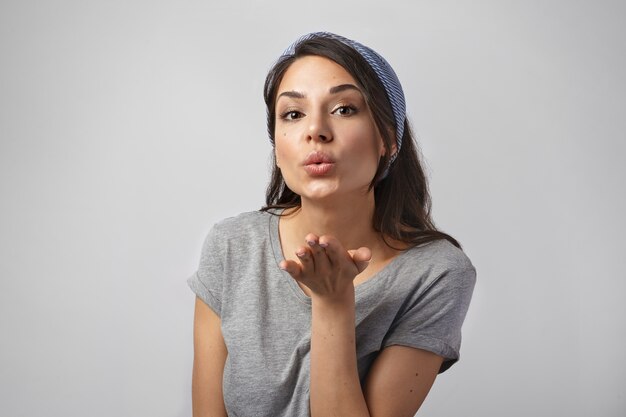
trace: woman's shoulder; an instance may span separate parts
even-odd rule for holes
[[[476,282],[476,270],[470,259],[464,251],[445,239],[439,239],[434,241],[407,249],[398,256],[393,265],[391,273],[394,281],[394,286],[401,294],[415,294],[420,295],[429,289],[438,288],[433,294],[440,291],[446,291],[456,288],[466,288],[470,293]]]
[[[472,262],[466,253],[446,239],[438,239],[425,244],[413,247],[408,249],[401,255],[403,260],[401,263],[403,269],[412,269],[427,270],[434,275],[438,275],[449,272],[463,272],[461,271],[475,272],[475,268]]]
[[[245,212],[230,217],[227,217],[215,223],[212,228],[210,233],[225,238],[235,238],[239,236],[262,233],[267,233],[269,216],[271,216],[271,213],[259,211],[251,211]]]
[[[215,223],[214,227],[225,230],[230,229],[236,229],[242,227],[248,227],[267,220],[267,218],[270,214],[266,212],[258,211],[249,211],[237,214],[233,216],[223,218]]]

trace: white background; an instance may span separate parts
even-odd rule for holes
[[[266,133],[262,86],[265,74],[280,52],[299,35],[315,30],[331,30],[377,49],[392,63],[404,85],[409,114],[428,164],[437,225],[459,239],[478,270],[478,282],[465,326],[461,361],[437,380],[419,415],[432,417],[621,416],[626,414],[625,220],[626,86],[626,5],[617,1],[329,1],[285,2],[251,1],[241,4],[204,1],[0,1],[0,415],[6,416],[190,416],[193,295],[184,281],[196,268],[204,235],[215,221],[262,206],[271,148]]]

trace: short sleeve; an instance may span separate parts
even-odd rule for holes
[[[192,291],[212,309],[217,315],[221,317],[222,293],[224,271],[222,257],[222,250],[218,242],[221,240],[217,238],[218,231],[215,225],[208,234],[203,244],[199,266],[196,272],[186,280]]]
[[[446,270],[435,279],[426,290],[409,298],[398,314],[386,336],[383,342],[383,347],[394,345],[400,345],[423,349],[443,357],[444,361],[439,371],[440,374],[451,367],[460,358],[461,330],[471,299],[476,279],[476,271],[474,266],[458,269]]]

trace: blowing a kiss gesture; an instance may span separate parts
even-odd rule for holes
[[[300,261],[284,260],[280,263],[280,267],[287,272],[296,280],[307,287],[312,293],[312,297],[322,297],[331,300],[341,300],[348,296],[354,297],[354,290],[353,279],[367,267],[371,257],[371,250],[365,246],[354,250],[346,250],[337,239],[329,235],[319,237],[314,234],[308,234],[305,238],[306,245],[300,246],[295,253]]]

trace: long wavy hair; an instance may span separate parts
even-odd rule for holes
[[[392,147],[396,140],[395,133],[395,124],[392,108],[383,85],[373,70],[360,54],[352,48],[338,40],[322,37],[317,37],[302,42],[297,45],[293,54],[281,57],[268,72],[264,87],[264,98],[267,108],[267,124],[269,136],[273,146],[274,142],[276,115],[275,107],[278,88],[286,71],[295,60],[305,56],[320,56],[331,60],[343,67],[354,78],[361,90],[383,140],[386,151],[380,160],[377,171],[370,185],[370,190],[374,188],[375,210],[373,218],[373,228],[380,233],[387,244],[391,246],[385,238],[391,238],[402,242],[410,247],[421,245],[444,238],[461,249],[459,242],[449,235],[437,230],[431,217],[431,202],[427,180],[421,162],[420,153],[409,123],[405,118],[402,145],[394,162],[389,166]],[[260,209],[277,215],[276,209],[300,208],[302,199],[287,186],[272,152],[272,172],[271,179],[266,191],[266,205]]]

